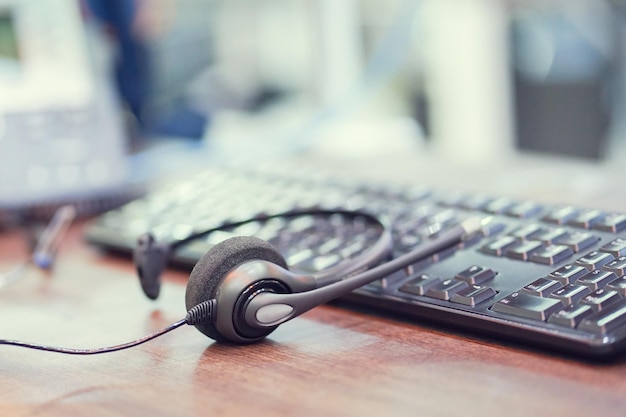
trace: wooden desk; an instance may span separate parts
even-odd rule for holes
[[[321,306],[281,327],[263,344],[239,347],[215,344],[194,329],[186,326],[144,345],[117,353],[77,357],[0,345],[0,416],[228,416],[233,415],[336,416],[569,416],[626,416],[626,362],[591,364],[504,345],[414,323],[405,323],[332,306]],[[161,298],[155,303],[144,298],[129,260],[106,256],[81,242],[82,225],[76,225],[62,247],[54,271],[50,276],[31,268],[21,282],[0,291],[0,337],[72,347],[100,347],[132,340],[184,317],[185,273],[169,271]],[[0,270],[5,271],[25,255],[24,243],[18,233],[0,234]]]

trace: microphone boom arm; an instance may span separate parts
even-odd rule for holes
[[[245,315],[246,320],[249,325],[258,328],[267,328],[276,326],[304,313],[318,305],[326,303],[340,296],[407,266],[417,263],[443,250],[460,243],[464,237],[478,230],[481,226],[480,220],[476,218],[469,218],[452,228],[441,233],[416,249],[408,253],[359,274],[347,277],[340,281],[310,291],[284,294],[266,292],[258,294],[249,302]]]

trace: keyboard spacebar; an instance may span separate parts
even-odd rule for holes
[[[612,304],[582,321],[578,327],[579,329],[589,331],[598,334],[605,334],[625,325],[626,325],[626,297]]]

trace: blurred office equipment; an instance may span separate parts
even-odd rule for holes
[[[101,59],[97,46],[93,43],[77,2],[64,0],[45,0],[34,2],[14,0],[0,0],[0,210],[18,210],[42,204],[53,204],[72,201],[90,201],[111,195],[118,196],[128,180],[125,135],[119,115],[117,98]]]
[[[620,110],[624,104],[623,13],[617,6],[620,2],[558,1],[431,1],[425,0],[417,19],[418,30],[414,40],[416,53],[422,59],[411,63],[411,70],[420,76],[409,77],[409,86],[428,106],[426,119],[432,146],[443,151],[443,155],[457,157],[465,161],[507,157],[519,152],[600,160],[608,155],[613,141],[619,140]]]
[[[471,161],[508,157],[518,151],[596,159],[603,158],[616,122],[614,115],[622,95],[615,87],[622,68],[619,47],[621,43],[614,14],[609,2],[563,1],[536,2],[489,0],[424,0],[415,2],[382,2],[368,1],[342,2],[340,6],[330,2],[291,2],[288,8],[278,0],[249,7],[248,1],[215,6],[214,59],[191,93],[195,101],[219,116],[223,109],[246,109],[237,105],[263,87],[277,87],[309,104],[314,119],[317,110],[324,114],[326,126],[356,114],[366,121],[412,116],[417,120],[430,145],[445,156]],[[357,150],[362,142],[355,138],[351,146]],[[351,142],[344,134],[343,142]]]
[[[472,161],[506,157],[520,150],[601,159],[613,127],[618,95],[614,82],[621,69],[619,39],[610,2],[565,1],[533,2],[506,0],[345,1],[271,1],[207,2],[189,0],[146,2],[90,0],[86,2],[101,23],[116,28],[115,47],[120,50],[115,65],[120,95],[148,135],[221,140],[223,122],[232,114],[243,115],[228,126],[236,131],[254,116],[266,116],[275,129],[250,129],[269,147],[277,126],[307,112],[312,123],[301,123],[290,144],[316,145],[306,139],[334,122],[376,121],[413,116],[432,146],[446,156]],[[288,110],[279,116],[265,110],[286,101]],[[342,141],[351,143],[340,149],[357,149],[360,142],[341,134]]]
[[[125,109],[134,134],[140,136],[163,136],[197,138],[202,137],[208,116],[192,106],[185,97],[188,81],[211,62],[212,43],[209,35],[213,27],[212,22],[214,6],[211,2],[185,1],[166,2],[158,1],[149,3],[133,0],[85,0],[87,10],[101,27],[101,33],[109,44],[113,52],[111,67],[117,89]]]
[[[511,44],[512,74],[514,82],[513,94],[515,109],[517,144],[521,149],[595,159],[599,159],[605,156],[612,121],[617,103],[619,72],[624,69],[620,62],[620,39],[614,10],[609,2],[574,2],[552,2],[514,9],[511,18]]]
[[[472,0],[448,1],[427,0],[422,3],[417,24],[418,28],[413,40],[415,53],[420,55],[421,60],[414,63],[412,70],[422,74],[421,93],[427,97],[431,145],[445,156],[466,161],[481,161],[509,156],[514,150],[513,122],[511,101],[510,78],[507,57],[509,47],[507,43],[508,19],[507,3],[499,0],[476,1]]]

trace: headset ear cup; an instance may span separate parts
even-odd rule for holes
[[[214,246],[199,260],[191,272],[186,290],[185,303],[188,310],[200,303],[215,297],[220,284],[229,271],[242,263],[253,260],[262,260],[271,262],[287,269],[287,264],[283,257],[272,245],[265,241],[254,237],[233,237]],[[217,341],[225,341],[213,323],[199,323],[194,326],[204,334]]]

